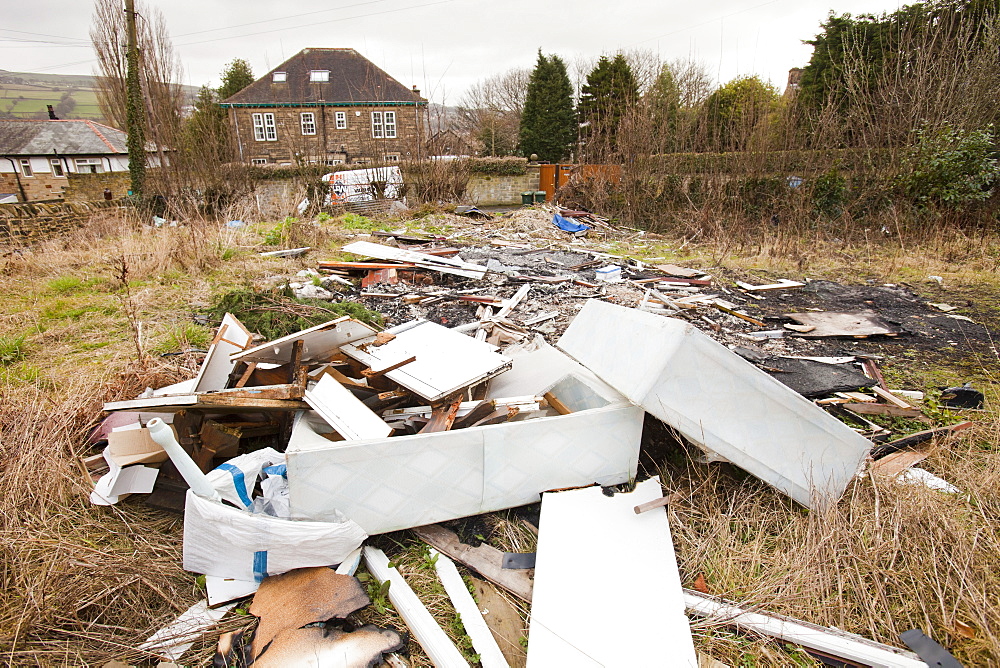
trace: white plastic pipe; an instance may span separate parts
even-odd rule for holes
[[[205,474],[182,447],[176,439],[171,428],[159,418],[154,418],[147,423],[146,427],[150,433],[150,437],[166,451],[172,462],[193,492],[201,497],[217,501],[221,501],[219,494],[211,484]]]
[[[468,668],[469,664],[463,657],[461,653],[408,585],[403,577],[390,563],[383,551],[369,546],[364,546],[363,554],[368,571],[380,582],[391,581],[388,597],[436,668]]]

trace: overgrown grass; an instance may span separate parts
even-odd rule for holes
[[[361,304],[348,301],[333,303],[315,299],[295,299],[290,290],[278,290],[258,291],[248,288],[240,288],[220,295],[207,312],[214,321],[219,322],[226,313],[233,313],[250,331],[258,333],[270,340],[344,316],[348,316],[380,328],[384,321],[381,315],[368,309]]]
[[[0,657],[10,665],[98,666],[115,657],[134,664],[150,659],[134,648],[202,596],[193,575],[181,569],[182,520],[129,500],[113,508],[92,507],[85,497],[92,487],[78,464],[79,456],[93,453],[84,440],[104,401],[131,398],[143,390],[190,377],[194,369],[146,357],[136,362],[124,307],[115,297],[109,254],[120,255],[129,265],[130,303],[144,330],[180,346],[203,335],[178,324],[207,303],[216,322],[229,310],[269,339],[346,314],[378,325],[380,318],[356,304],[305,303],[251,287],[280,268],[292,274],[303,266],[298,261],[263,259],[248,251],[223,260],[219,248],[252,248],[260,242],[255,230],[220,230],[217,225],[145,231],[131,221],[99,215],[85,231],[0,259],[0,322],[6,332],[0,346],[12,359],[0,365],[0,503]],[[702,572],[712,593],[816,623],[828,624],[898,646],[898,632],[918,626],[951,649],[967,666],[1000,664],[1000,452],[995,390],[987,389],[989,412],[975,416],[981,426],[933,454],[922,466],[961,488],[962,495],[950,496],[881,479],[859,479],[836,508],[823,516],[803,511],[769,488],[728,465],[694,463],[689,455],[676,450],[645,471],[662,475],[683,584],[688,585]],[[683,235],[667,238],[623,236],[618,252],[710,267],[753,268],[779,275],[896,281],[940,274],[948,285],[972,286],[986,294],[997,289],[997,237],[949,233],[918,239],[880,236],[867,243],[838,242],[823,235],[795,237],[778,229],[757,238],[741,237],[704,244]],[[796,648],[700,622],[694,626],[697,649],[733,666],[815,665]],[[465,642],[421,545],[403,533],[378,539],[454,641]],[[532,551],[535,537],[511,512],[485,516],[488,540],[505,551]],[[185,665],[206,665],[219,631],[253,625],[250,618],[232,615],[182,659]],[[934,380],[933,369],[910,370],[918,361],[900,356],[885,367],[889,377]],[[405,630],[391,608],[371,609],[361,618]],[[412,665],[430,665],[411,641]],[[962,637],[955,622],[973,627],[976,638]],[[65,279],[67,267],[87,278],[81,283]],[[633,573],[621,573],[641,592],[642,580]]]
[[[180,352],[190,349],[207,349],[212,337],[209,328],[190,322],[179,324],[171,325],[166,331],[160,341],[149,350],[154,353],[159,354],[174,352]]]

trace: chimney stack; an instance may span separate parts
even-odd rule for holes
[[[53,105],[49,104],[50,105],[45,105],[47,106],[48,114],[50,120],[59,120],[59,119],[55,114],[54,110]]]
[[[415,86],[417,85],[413,85],[412,88],[412,93],[417,97],[421,96],[420,95],[420,90]]]

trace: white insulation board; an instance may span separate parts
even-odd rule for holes
[[[547,668],[551,666],[650,666],[650,651],[670,656],[670,666],[697,667],[697,662],[665,508],[661,507],[636,515],[633,507],[663,497],[658,477],[637,484],[634,492],[606,496],[600,486],[543,494],[531,610],[527,668]]]

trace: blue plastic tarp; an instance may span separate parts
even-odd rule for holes
[[[573,233],[591,229],[590,226],[572,221],[558,214],[554,214],[552,223],[558,228],[564,231]]]

